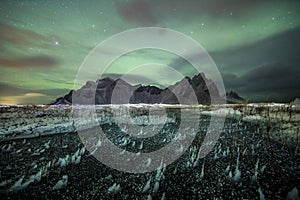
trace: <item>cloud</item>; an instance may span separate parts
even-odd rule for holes
[[[8,96],[17,95],[21,94],[25,92],[29,92],[31,90],[26,89],[11,85],[12,84],[0,83],[0,96]]]
[[[47,55],[42,55],[26,56],[22,55],[26,52],[19,53],[18,54],[19,50],[25,47],[27,49],[29,44],[32,47],[38,47],[42,48],[47,46],[48,48],[51,43],[51,38],[37,33],[33,31],[6,24],[0,21],[0,42],[2,45],[1,49],[0,66],[5,67],[21,68],[30,67],[50,67],[54,66],[58,64],[58,60],[54,59],[54,58]]]
[[[43,80],[47,81],[48,82],[52,82],[49,84],[54,83],[56,83],[61,84],[73,86],[74,84],[74,82],[68,80],[64,80],[66,79],[66,76],[62,77],[62,79],[56,79],[58,78],[54,76],[51,78],[44,78]]]
[[[0,105],[27,104],[27,103],[32,104],[39,104],[44,103],[46,104],[51,102],[55,99],[63,95],[64,95],[70,91],[70,89],[38,89],[34,90],[9,84],[4,83],[0,83]]]
[[[123,4],[117,4],[117,9],[120,16],[127,21],[137,23],[141,25],[151,25],[156,24],[157,20],[155,17],[154,13],[153,8],[149,2],[142,0],[133,0]]]
[[[9,105],[26,104],[34,104],[49,103],[49,97],[46,95],[38,93],[27,93],[23,94],[14,96],[1,96],[0,99],[0,105]]]
[[[226,90],[236,90],[238,93],[251,100],[258,101],[283,101],[288,102],[300,95],[300,87],[297,83],[299,78],[300,71],[299,67],[300,59],[299,55],[300,49],[299,45],[300,41],[299,35],[300,33],[300,26],[281,33],[280,33],[268,38],[247,45],[232,49],[228,49],[223,51],[214,52],[210,52],[210,54],[218,66],[222,66],[219,68],[222,73]]]
[[[173,16],[175,10],[176,12],[176,16],[183,16],[181,15],[190,16],[193,18],[201,16],[207,16],[220,18],[221,17],[230,17],[229,13],[233,12],[235,16],[241,15],[248,11],[250,11],[258,5],[264,4],[268,5],[268,3],[263,2],[255,0],[251,1],[229,0],[221,0],[223,1],[215,0],[193,1],[171,0],[167,0],[163,1],[159,0],[153,0],[149,1],[143,0],[131,0],[126,3],[117,4],[117,10],[120,16],[127,21],[137,23],[140,25],[153,25],[159,22],[168,15]]]
[[[270,101],[285,102],[289,102],[294,99],[300,95],[300,85],[298,84],[300,71],[299,67],[293,67],[278,63],[270,63],[272,64],[263,65],[249,71],[238,77],[232,74],[223,76],[227,90],[235,90],[242,95],[244,95],[248,99],[252,101]]]
[[[46,96],[46,95],[39,93],[27,93],[22,96],[27,97],[41,97]]]
[[[45,94],[49,96],[52,96],[53,98],[52,100],[63,95],[68,93],[71,90],[69,89],[45,89],[47,90],[37,89],[39,90],[34,90],[31,92],[41,93]]]
[[[23,29],[0,22],[0,43],[5,42],[13,44],[20,44],[24,45],[31,44],[37,44],[41,41],[48,41],[47,37],[44,36],[40,34],[34,32],[30,30]]]
[[[235,90],[239,85],[239,77],[237,75],[230,73],[223,73],[221,74],[224,82],[225,88],[227,91],[231,89]]]
[[[0,58],[0,66],[7,67],[17,68],[36,67],[50,67],[54,66],[58,64],[58,60],[54,59],[54,58],[49,56],[45,56],[41,55],[42,56],[24,57],[25,58],[12,59]]]
[[[300,27],[297,27],[281,33],[280,33],[268,38],[246,45],[236,48],[231,49],[227,49],[222,51],[209,52],[211,56],[217,64],[223,64],[222,70],[226,71],[245,72],[244,70],[248,70],[253,68],[253,67],[268,63],[275,62],[282,63],[293,66],[298,65],[300,62],[299,51],[300,53],[300,36]]]
[[[205,12],[211,16],[215,17],[219,17],[225,13],[228,16],[227,12],[228,13],[232,12],[235,15],[245,13],[245,11],[251,10],[253,8],[259,3],[263,3],[256,0],[247,1],[233,0],[225,0],[219,1],[217,0],[213,1],[209,0],[211,1],[196,1],[201,9],[201,10]]]

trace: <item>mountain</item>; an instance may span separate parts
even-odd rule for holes
[[[292,105],[300,105],[300,98],[297,98],[295,99],[291,102],[289,103]]]
[[[236,92],[232,91],[228,92],[226,92],[226,99],[227,103],[242,103],[246,102],[246,100],[238,95]]]
[[[221,103],[223,99],[219,95],[217,87],[211,80],[206,78],[204,74],[200,73],[192,78],[186,77],[180,81],[164,89],[153,86],[132,85],[121,79],[114,80],[109,78],[100,79],[95,82],[89,81],[81,88],[77,90],[72,90],[66,95],[55,100],[52,104],[58,105],[61,104],[83,104],[125,104],[129,103],[134,104],[142,103],[151,104],[159,103],[166,104],[202,104]],[[214,102],[211,102],[211,96],[213,96]]]

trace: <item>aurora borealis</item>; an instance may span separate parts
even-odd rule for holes
[[[300,71],[299,65],[300,61],[300,1],[240,1],[236,0],[216,1],[192,1],[168,0],[162,1],[156,0],[148,1],[144,0],[114,1],[109,0],[97,1],[79,1],[74,0],[60,1],[36,1],[0,1],[0,69],[1,73],[0,86],[0,104],[41,104],[48,103],[72,89],[78,69],[86,56],[95,46],[112,35],[134,28],[152,26],[168,28],[184,33],[202,45],[214,60],[220,71],[227,91],[233,90],[251,101],[272,101],[283,102],[290,101],[300,96],[300,86],[298,82]],[[185,76],[193,76],[194,72],[191,67],[181,59],[169,53],[155,50],[140,50],[123,56],[112,64],[107,70],[107,76],[118,77],[140,65],[154,62],[169,65]],[[164,68],[147,66],[140,70],[132,71],[132,76],[136,77],[137,82],[142,79],[147,80],[146,84],[167,85],[178,81],[178,77],[169,77]]]

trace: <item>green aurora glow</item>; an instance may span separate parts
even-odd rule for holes
[[[0,5],[0,62],[1,78],[0,83],[1,89],[0,104],[41,104],[49,102],[73,89],[73,84],[77,71],[84,59],[93,48],[102,41],[115,34],[133,28],[149,26],[153,26],[169,28],[186,34],[195,40],[205,48],[213,58],[222,74],[227,91],[234,90],[244,97],[253,101],[289,101],[300,95],[300,87],[297,83],[299,75],[300,51],[299,45],[300,1],[240,1],[235,0],[219,1],[187,1],[171,0],[161,1],[157,0],[147,1],[140,0],[126,1],[77,1],[73,0],[61,1],[29,1],[2,1]],[[111,65],[106,73],[112,76],[116,76],[124,74],[138,66],[149,63],[159,63],[176,68],[183,75],[193,76],[194,72],[191,67],[176,56],[166,52],[151,50],[144,50],[126,54]],[[166,85],[175,83],[179,77],[169,77],[164,67],[148,67],[130,72],[137,77],[147,77],[145,84]]]

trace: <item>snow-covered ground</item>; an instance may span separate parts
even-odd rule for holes
[[[61,106],[46,105],[34,106],[4,106],[0,107],[1,114],[0,115],[0,140],[7,140],[17,138],[26,138],[52,134],[58,134],[72,132],[80,129],[86,129],[113,121],[119,124],[152,124],[161,125],[173,120],[172,117],[166,116],[166,110],[174,109],[178,109],[192,113],[213,116],[219,116],[229,118],[233,118],[253,123],[257,123],[263,126],[268,126],[269,131],[268,134],[275,140],[280,141],[285,139],[300,146],[300,135],[299,131],[300,123],[300,106],[298,105],[267,103],[251,104],[235,104],[213,105],[209,106],[205,105],[178,105],[156,104],[134,104],[112,105],[106,105],[86,106],[88,105],[72,106],[67,105]],[[183,117],[188,119],[189,115],[182,115]],[[147,114],[143,114],[145,110]],[[80,117],[81,114],[85,117]]]

